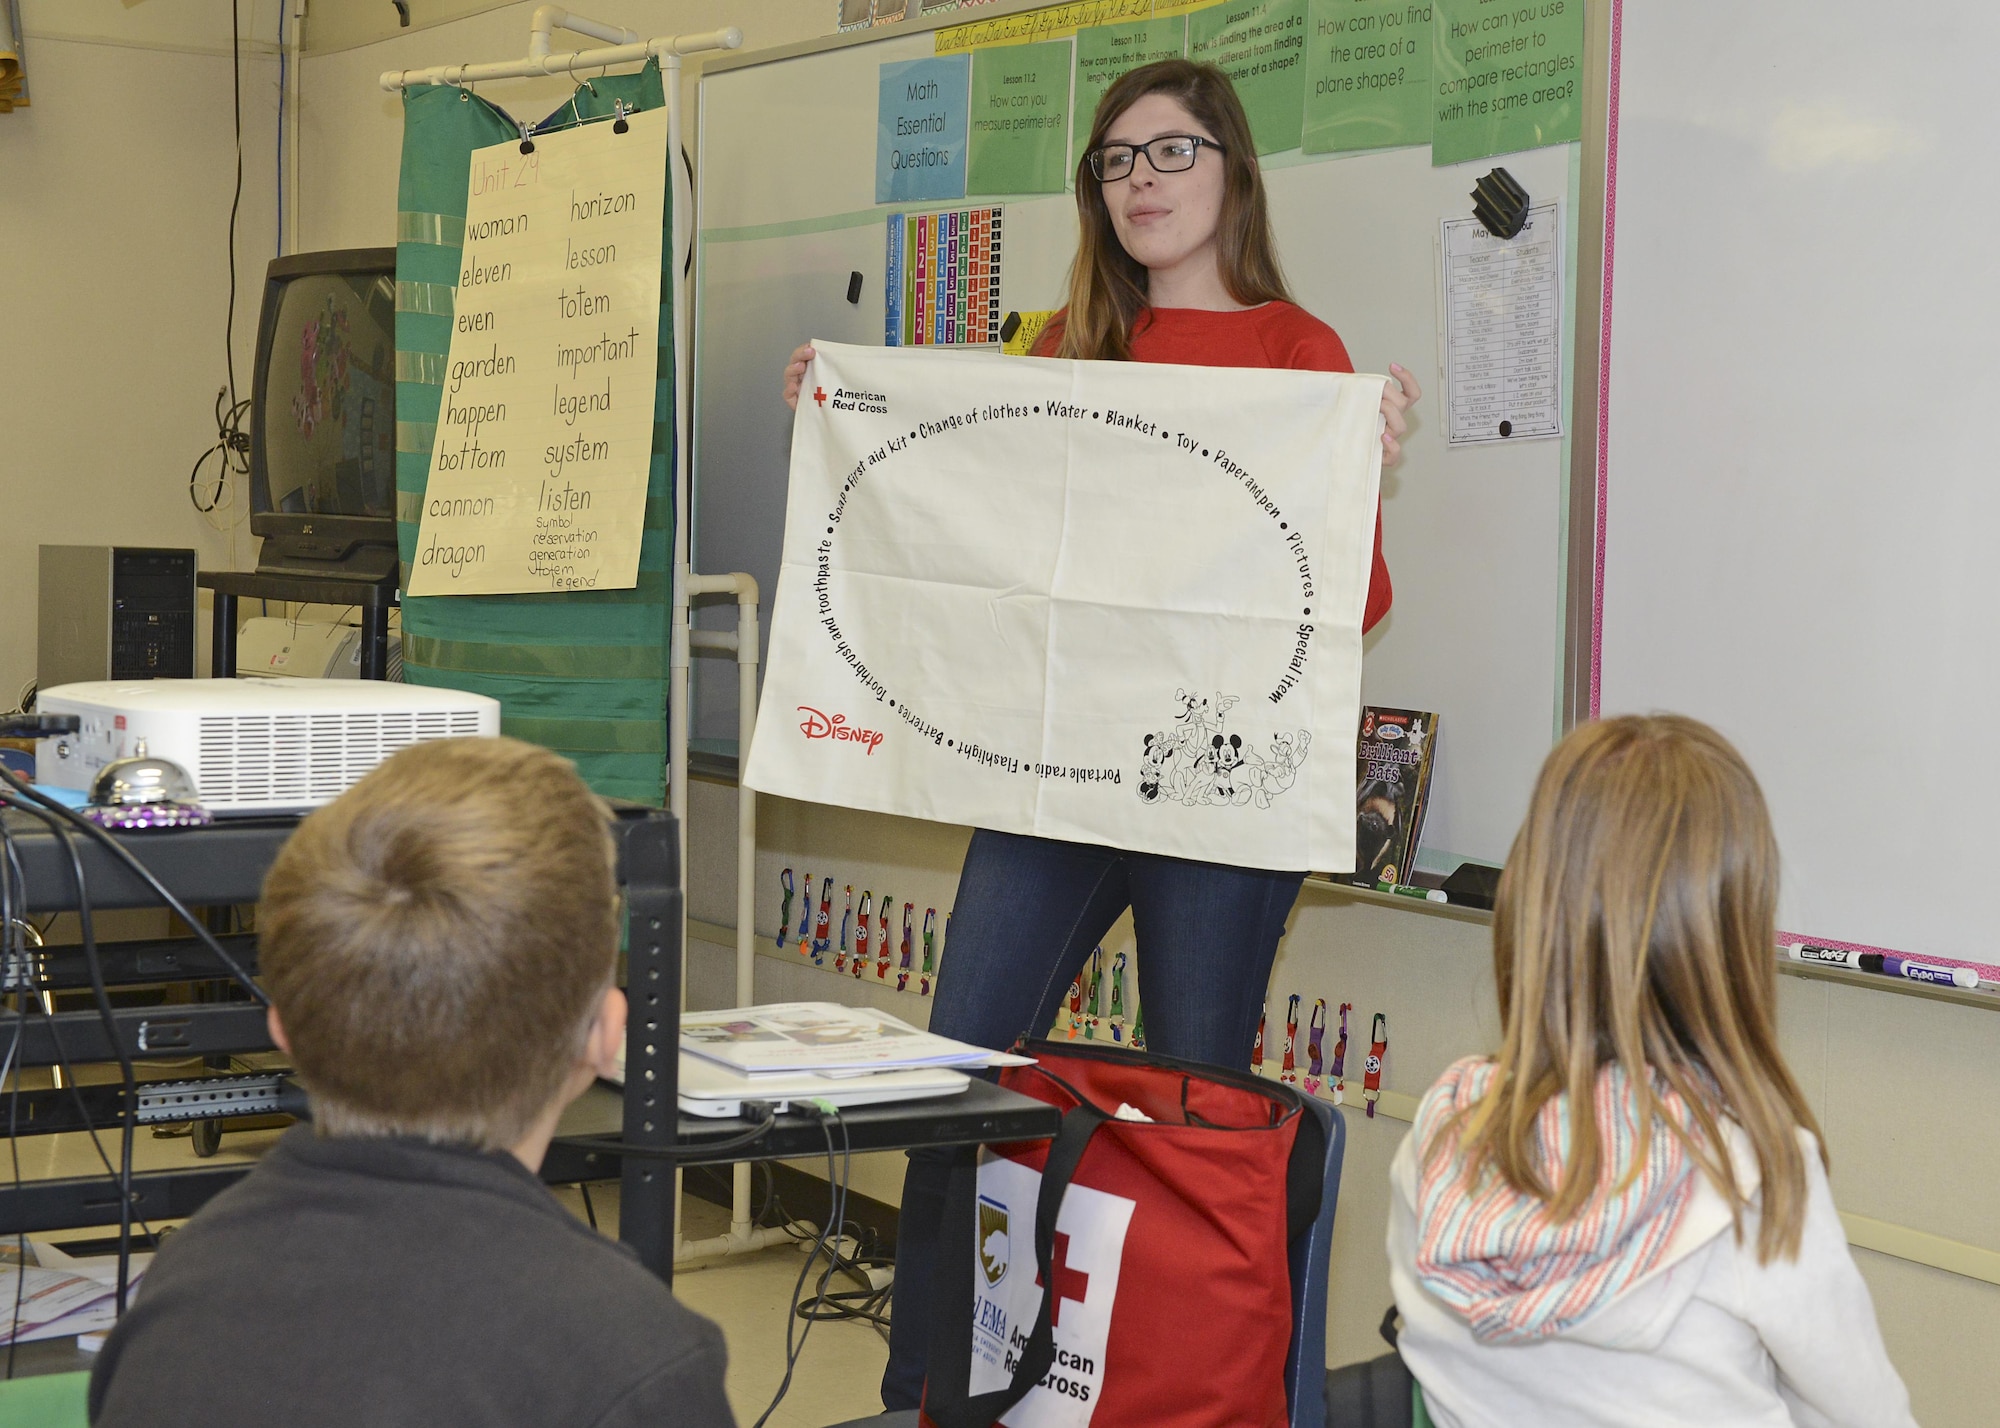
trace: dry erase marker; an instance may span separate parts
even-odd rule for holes
[[[1376,891],[1439,903],[1448,903],[1448,896],[1442,889],[1428,889],[1414,886],[1385,883],[1377,883]]]
[[[1894,955],[1863,954],[1861,960],[1862,969],[1918,982],[1969,989],[1976,988],[1979,983],[1978,974],[1970,968],[1927,963]]]
[[[1863,954],[1857,950],[1801,942],[1790,944],[1788,951],[1791,960],[1811,964],[1843,967],[1864,971],[1862,960]]]

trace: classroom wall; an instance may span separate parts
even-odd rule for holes
[[[1999,1154],[1990,1136],[1967,1132],[2000,1091],[2000,1058],[1990,1054],[2000,1022],[1988,1011],[1788,977],[1779,980],[1783,1045],[1827,1131],[1837,1196],[1846,1210],[2000,1253]],[[492,6],[472,0],[412,0],[413,28],[395,31],[391,6],[318,2],[302,76],[300,245],[325,248],[392,241],[401,107],[374,84],[382,69],[524,54],[529,3]],[[1428,908],[1390,907],[1310,888],[1294,913],[1271,984],[1277,1008],[1289,992],[1355,1002],[1354,1036],[1364,1036],[1373,1011],[1387,1012],[1392,1033],[1384,1087],[1413,1098],[1455,1057],[1490,1049],[1497,1037],[1486,925]],[[1981,1366],[2000,1333],[2000,1287],[1863,1249],[1856,1257],[1873,1291],[1886,1338],[1927,1428],[1972,1428],[1991,1419]],[[776,918],[777,870],[786,866],[895,892],[898,901],[949,908],[966,830],[766,799],[759,804],[758,928],[768,935]],[[1408,1125],[1353,1112],[1335,1241],[1328,1362],[1345,1363],[1385,1351],[1374,1331],[1390,1296],[1383,1248],[1387,1166]],[[691,786],[689,833],[689,1005],[708,1008],[732,1002],[736,788],[698,779]],[[830,33],[833,0],[605,2],[588,13],[653,34],[740,24],[752,49]],[[927,1004],[873,987],[861,992],[765,944],[756,965],[758,998],[865,998],[922,1023]],[[483,92],[523,115],[538,116],[562,101],[568,85],[555,81],[489,86]],[[857,1190],[893,1202],[901,1180],[899,1157],[878,1155],[855,1169]],[[1129,921],[1109,944],[1129,946]]]
[[[205,568],[233,568],[255,560],[247,527],[223,531],[195,511],[187,495],[188,468],[215,438],[214,395],[225,380],[223,341],[228,282],[225,242],[234,176],[228,0],[132,7],[115,0],[22,0],[31,106],[0,117],[0,308],[6,333],[0,352],[6,435],[0,514],[0,708],[10,708],[36,668],[37,545],[111,543],[193,547]],[[239,393],[249,393],[263,264],[276,252],[276,4],[244,9],[244,34],[256,49],[243,60],[244,183],[237,242],[239,289],[233,335]],[[206,672],[206,617],[198,666]]]

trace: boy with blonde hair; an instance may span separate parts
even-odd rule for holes
[[[299,826],[267,876],[260,913],[261,959],[274,1041],[291,1055],[310,1091],[314,1123],[291,1128],[255,1169],[165,1242],[134,1306],[110,1336],[90,1383],[93,1424],[265,1428],[269,1425],[699,1425],[730,1426],[720,1331],[681,1305],[628,1251],[576,1222],[535,1178],[563,1108],[616,1061],[625,1025],[625,999],[613,984],[619,921],[607,811],[562,758],[514,739],[464,739],[406,748]]]

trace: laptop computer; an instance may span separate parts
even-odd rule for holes
[[[964,1092],[970,1080],[964,1072],[942,1067],[923,1067],[864,1073],[775,1072],[748,1077],[683,1051],[679,1057],[678,1102],[681,1112],[703,1118],[731,1118],[741,1116],[744,1099],[771,1102],[780,1113],[788,1109],[793,1101],[825,1100],[842,1109],[879,1103],[947,1096]]]

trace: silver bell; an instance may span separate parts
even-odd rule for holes
[[[178,764],[165,758],[141,755],[116,760],[104,766],[93,781],[90,802],[95,805],[117,807],[166,803],[193,804],[198,803],[198,792],[190,775]]]

